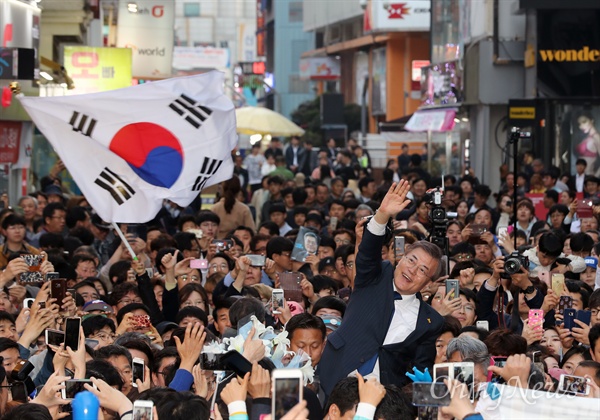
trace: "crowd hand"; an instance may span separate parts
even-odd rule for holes
[[[297,404],[286,414],[280,420],[304,420],[308,419],[309,411],[306,407],[306,400],[302,400]],[[263,420],[273,420],[270,414],[263,417]]]
[[[588,381],[590,388],[590,392],[587,396],[587,397],[592,398],[600,398],[600,387],[596,384],[594,380],[591,376],[586,374],[584,376]]]
[[[202,370],[200,364],[195,364],[192,370],[192,374],[194,379],[194,386],[196,395],[200,396],[201,398],[208,399],[208,383],[207,379]]]
[[[553,269],[549,272],[554,273],[563,274],[569,271],[568,265],[563,264],[559,264],[557,263]]]
[[[590,345],[589,340],[589,336],[590,326],[584,323],[577,319],[573,319],[574,323],[578,325],[578,327],[574,326],[572,329],[572,337],[580,343],[584,345],[589,346]]]
[[[308,300],[312,302],[315,297],[314,287],[312,283],[307,279],[303,278],[300,283],[300,288],[301,286],[303,296],[305,296]]]
[[[543,328],[538,329],[534,329],[533,326],[529,326],[529,320],[525,320],[523,325],[522,336],[527,340],[528,346],[536,342],[541,340],[543,335]]]
[[[574,339],[572,334],[570,330],[565,328],[559,327],[557,325],[557,331],[558,331],[562,346],[565,351],[569,349],[573,346]]]
[[[167,272],[169,271],[174,272],[174,268],[176,263],[177,263],[177,255],[179,254],[179,250],[175,250],[175,253],[173,254],[168,253],[163,256],[161,260],[161,263],[164,267]]]
[[[310,255],[306,257],[305,262],[309,264],[313,273],[318,273],[318,265],[320,261],[320,258],[316,255]]]
[[[17,332],[20,336],[23,332],[29,320],[31,311],[29,308],[23,307],[20,312],[17,318],[16,317],[15,325]]]
[[[259,398],[269,398],[271,390],[271,381],[269,371],[263,368],[255,361],[253,364],[249,382],[248,383],[248,392],[250,396],[254,399]]]
[[[82,327],[80,327],[79,336],[79,343],[78,348],[75,352],[69,347],[66,348],[69,358],[70,358],[75,370],[74,379],[84,379],[86,374],[86,360],[85,337],[84,332]]]
[[[207,260],[211,260],[219,251],[218,252],[217,244],[210,242],[207,248],[206,247],[202,247],[202,249],[208,249],[206,257]],[[212,241],[212,238],[209,239]]]
[[[265,355],[265,347],[261,339],[254,339],[256,332],[256,330],[253,326],[244,342],[243,349],[243,356],[252,363],[260,361]]]
[[[445,316],[450,315],[461,307],[461,301],[460,297],[458,297],[451,299],[449,294],[446,294],[443,298],[440,303],[441,306],[439,310],[440,315]]]
[[[59,174],[64,170],[65,170],[65,166],[62,160],[58,159],[54,164],[50,170],[49,173],[49,177],[53,179],[57,179]]]
[[[495,242],[493,233],[491,231],[487,231],[481,234],[481,239],[484,241],[492,248],[495,246]]]
[[[134,322],[134,315],[131,313],[126,313],[123,318],[121,322],[118,326],[115,332],[117,336],[121,335],[128,331],[133,329],[136,326]]]
[[[134,272],[136,276],[141,276],[145,274],[146,270],[145,265],[141,262],[139,258],[137,259],[132,261],[131,265]]]
[[[51,328],[53,325],[56,317],[50,308],[42,308],[35,312],[32,311],[29,322],[27,324],[18,342],[26,348],[28,348],[42,333],[47,328]]]
[[[18,284],[13,284],[15,285],[11,286],[8,292],[10,300],[13,305],[13,306],[18,307],[22,304],[23,299],[25,298],[27,293],[27,289],[23,286]]]
[[[276,274],[275,267],[276,269],[274,260],[267,258],[265,260],[265,264],[264,271],[269,277],[270,278],[274,278],[272,277]]]
[[[61,390],[65,388],[64,381],[71,379],[70,377],[61,375],[56,370],[48,379],[42,388],[36,396],[30,403],[42,404],[48,408],[65,404],[68,404],[68,401],[64,400],[60,397]],[[64,415],[57,418],[65,417]]]
[[[251,262],[249,258],[245,256],[243,256],[236,259],[236,268],[238,272],[242,271],[246,272],[249,266],[250,266]]]
[[[277,317],[281,324],[285,325],[292,317],[292,314],[290,308],[287,304],[287,301],[284,301],[284,305],[278,308],[279,314],[277,314]]]
[[[467,269],[460,270],[459,278],[460,286],[463,287],[469,287],[473,285],[474,280],[475,272],[474,268],[465,268]]]
[[[531,359],[523,354],[509,356],[504,367],[492,366],[488,367],[488,370],[501,376],[505,380],[508,385],[523,388],[528,388],[528,381],[531,365]]]
[[[457,380],[451,379],[445,379],[444,382],[447,386],[451,397],[451,401],[449,405],[444,407],[440,407],[441,414],[445,416],[449,416],[452,418],[462,419],[468,415],[475,412],[475,408],[468,397],[469,391],[466,385]]]
[[[67,316],[74,316],[77,310],[75,299],[75,298],[69,295],[63,299],[62,304],[60,308],[62,313],[63,313]]]
[[[365,381],[361,375],[361,374],[357,372],[358,385],[359,395],[359,402],[369,404],[375,407],[379,404],[386,394],[386,390],[384,386],[374,378],[370,378],[369,380]]]
[[[405,180],[401,180],[397,183],[393,183],[383,199],[379,208],[375,216],[380,223],[387,223],[389,218],[393,218],[410,204],[411,200],[405,198],[410,189],[410,183]],[[380,218],[376,216],[381,215]]]
[[[413,224],[412,222],[411,228],[416,230],[420,232],[425,235],[428,234],[428,230],[419,222],[414,222]]]
[[[162,338],[160,334],[156,329],[154,325],[151,324],[150,327],[151,331],[147,334],[151,340],[152,343],[158,346],[163,347],[164,343]]]
[[[4,270],[4,274],[3,278],[6,283],[18,276],[18,275],[29,271],[29,267],[23,258],[16,258],[11,260],[8,264]]]
[[[56,373],[57,371],[59,375],[64,375],[65,369],[67,363],[70,359],[69,355],[64,348],[64,344],[60,344],[59,346],[48,344],[48,346],[51,350],[55,352],[53,359],[53,366]]]
[[[514,252],[514,244],[509,235],[499,235],[498,238],[498,243],[506,252],[510,254],[510,253]]]
[[[45,277],[47,273],[54,272],[54,267],[53,265],[48,259],[46,252],[42,252],[39,254],[43,256],[43,261],[41,265],[40,266],[40,271],[44,276]]]
[[[108,410],[118,412],[119,416],[121,416],[125,413],[133,409],[133,403],[121,392],[112,387],[103,380],[91,377],[92,384],[96,385],[97,389],[89,384],[84,384],[85,389],[94,394],[98,399],[100,403],[100,406]]]
[[[412,369],[414,373],[407,372],[406,375],[408,377],[414,382],[431,382],[433,381],[431,376],[428,370],[428,368],[425,368],[423,372],[422,372],[415,367],[412,368]]]
[[[559,296],[558,296],[554,293],[552,289],[548,289],[547,293],[542,304],[541,308],[544,312],[544,314],[546,314],[551,310],[555,309],[557,306],[559,302]]]
[[[39,303],[42,302],[47,302],[50,298],[51,289],[50,291],[51,282],[45,282],[40,289],[36,297],[32,306],[32,313],[36,311],[38,307],[39,309]]]
[[[183,275],[189,275],[193,270],[194,269],[190,268],[190,263],[194,258],[192,257],[187,257],[189,258],[185,258],[181,261],[176,263],[175,266],[175,276],[177,277]]]
[[[200,356],[206,336],[203,324],[197,323],[187,325],[183,343],[181,341],[178,337],[174,337],[177,350],[181,360],[180,368],[186,370],[191,373],[194,366]]]
[[[231,380],[225,387],[221,392],[220,396],[224,403],[227,405],[235,401],[245,401],[246,399],[248,385],[250,373],[246,373],[246,375],[242,378],[237,377]]]
[[[355,249],[358,249],[359,246],[362,241],[363,236],[364,232],[364,228],[365,224],[369,221],[366,219],[360,219],[356,225],[355,228],[356,241],[355,242]]]
[[[152,384],[151,381],[151,373],[149,367],[145,365],[144,368],[144,381],[140,380],[141,379],[136,379],[136,383],[138,392],[141,393],[150,389]]]
[[[470,223],[466,225],[461,232],[461,237],[463,242],[467,242],[472,233],[471,223],[470,225]]]

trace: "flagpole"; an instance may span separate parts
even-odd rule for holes
[[[112,224],[114,228],[132,257],[134,261],[138,261],[137,255],[136,255],[128,241],[116,222],[112,222]]]

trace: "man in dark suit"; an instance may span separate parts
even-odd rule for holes
[[[414,366],[422,370],[427,367],[431,369],[436,355],[435,340],[443,328],[443,318],[432,308],[421,300],[419,291],[440,275],[442,251],[430,242],[420,241],[412,245],[395,269],[390,263],[381,259],[381,251],[387,222],[410,204],[406,197],[410,187],[408,182],[401,180],[398,184],[394,183],[384,198],[379,209],[367,225],[355,262],[356,274],[354,289],[341,326],[328,337],[326,346],[319,365],[319,375],[323,389],[328,395],[340,379],[356,371],[364,376],[376,376],[383,385],[394,384],[402,387],[410,381],[404,374]]]
[[[300,143],[300,138],[296,136],[291,138],[290,144],[285,151],[285,159],[287,168],[291,170],[294,174],[304,167],[307,157],[306,150]]]

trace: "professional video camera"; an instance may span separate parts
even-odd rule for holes
[[[520,272],[522,267],[529,268],[529,261],[528,257],[521,255],[518,251],[514,251],[507,257],[504,263],[504,267],[505,274],[504,278],[510,278],[510,275],[516,274],[516,273]]]
[[[448,255],[448,240],[446,236],[447,224],[450,218],[456,218],[458,213],[452,212],[447,212],[445,208],[442,206],[443,198],[443,189],[437,187],[426,191],[423,199],[427,204],[431,206],[430,215],[432,226],[430,233],[429,240],[441,248],[445,255]]]

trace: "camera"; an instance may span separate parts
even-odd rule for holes
[[[529,268],[529,261],[528,257],[521,255],[516,251],[510,254],[506,259],[504,263],[504,267],[505,274],[510,275],[516,274],[521,271],[521,267]]]

